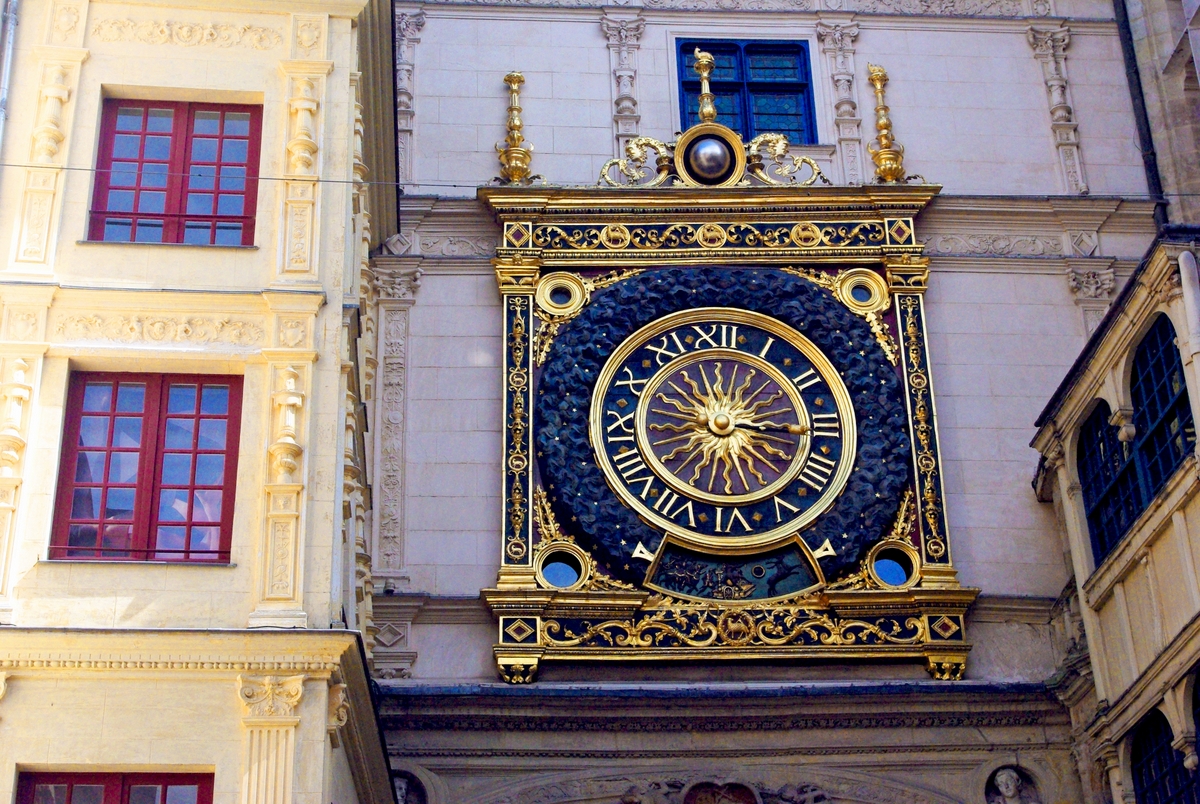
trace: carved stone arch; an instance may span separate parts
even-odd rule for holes
[[[711,765],[701,767],[672,765],[637,768],[636,772],[622,773],[580,772],[547,774],[507,784],[479,797],[478,804],[614,804],[626,797],[636,801],[657,804],[681,804],[684,792],[699,783],[742,784],[754,789],[762,800],[779,800],[778,792],[785,788],[819,787],[830,804],[960,804],[963,798],[881,776],[840,768],[826,768],[794,764],[743,767],[725,775]]]
[[[393,776],[400,773],[408,774],[417,779],[424,789],[426,799],[425,804],[457,804],[457,799],[451,796],[447,785],[441,777],[418,764],[391,756],[390,761],[390,766]]]
[[[1165,716],[1172,730],[1174,747],[1185,755],[1185,767],[1194,772],[1200,765],[1200,756],[1197,756],[1196,743],[1197,727],[1193,705],[1197,675],[1197,667],[1193,667],[1187,674],[1166,691],[1164,697],[1156,706]]]
[[[1186,326],[1186,322],[1182,321],[1182,312],[1172,310],[1174,305],[1159,303],[1138,324],[1128,342],[1130,346],[1115,360],[1111,373],[1118,399],[1122,410],[1132,411],[1133,407],[1131,392],[1132,369],[1135,356],[1148,332],[1162,314],[1167,316],[1176,334],[1177,346],[1181,323]],[[1189,396],[1193,390],[1189,387]]]

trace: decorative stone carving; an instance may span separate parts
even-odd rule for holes
[[[997,234],[983,233],[977,234],[965,233],[941,235],[932,237],[926,242],[927,253],[938,255],[1005,256],[1059,256],[1063,254],[1062,238],[1032,234]]]
[[[280,276],[303,280],[314,280],[316,271],[313,256],[316,252],[316,222],[314,218],[318,187],[319,132],[321,128],[322,100],[325,76],[332,70],[332,62],[304,60],[282,63],[287,82],[288,140],[286,144],[287,176],[284,185],[283,227],[285,242],[282,265],[279,270]],[[322,72],[313,69],[318,65],[323,66]]]
[[[246,709],[246,716],[254,718],[277,717],[291,717],[303,694],[304,674],[287,677],[271,676],[243,676],[239,675],[237,679],[239,697]]]
[[[63,44],[76,37],[81,16],[80,8],[77,4],[65,3],[55,3],[51,11],[49,41],[55,44]]]
[[[898,14],[950,16],[987,16],[1012,17],[1021,16],[1024,12],[1021,0],[856,0],[855,7],[859,12]]]
[[[329,684],[327,721],[326,728],[333,748],[340,747],[339,730],[349,722],[350,706],[346,683]]]
[[[154,45],[168,44],[187,47],[207,45],[226,48],[239,45],[258,50],[271,50],[282,43],[282,36],[278,31],[258,26],[215,23],[165,21],[139,21],[109,18],[97,20],[92,29],[92,35],[103,42],[133,41]]]
[[[410,182],[412,177],[412,155],[413,139],[415,50],[420,41],[419,35],[425,24],[426,17],[423,11],[409,12],[397,11],[395,29],[396,91],[397,147],[398,148],[397,179],[400,184]]]
[[[8,377],[6,382],[0,386],[0,478],[12,478],[17,475],[20,462],[25,450],[26,442],[24,435],[25,408],[31,398],[32,388],[26,381],[30,366],[26,360],[17,357],[9,360],[7,369]],[[0,530],[1,537],[4,530]]]
[[[375,478],[379,501],[376,520],[377,572],[380,576],[400,576],[404,563],[405,431],[407,388],[406,372],[409,312],[420,284],[422,271],[417,267],[383,265],[376,262],[382,341],[380,348],[382,359],[379,376],[380,389],[376,418]]]
[[[1082,257],[1089,257],[1096,256],[1099,249],[1099,233],[1096,231],[1067,231],[1068,238],[1073,254]]]
[[[1041,804],[1041,800],[1034,782],[1024,771],[1015,767],[1005,767],[996,771],[988,782],[985,791],[988,804]]]
[[[127,343],[145,342],[159,344],[167,342],[200,344],[227,343],[242,346],[253,346],[263,343],[265,330],[258,324],[238,319],[140,315],[107,317],[77,314],[59,319],[53,331],[64,340],[106,340]]]
[[[297,441],[300,411],[305,403],[305,395],[299,389],[300,373],[296,367],[288,366],[280,372],[283,388],[274,394],[273,401],[277,416],[275,438],[269,449],[274,471],[274,483],[289,484],[294,482],[303,448]]]
[[[1109,299],[1115,286],[1115,272],[1112,265],[1102,267],[1092,268],[1071,266],[1067,270],[1068,285],[1073,294],[1080,299]]]
[[[615,153],[618,158],[624,154],[626,143],[639,133],[640,117],[636,95],[637,65],[637,53],[646,24],[640,14],[631,18],[610,16],[607,12],[601,19],[601,29],[607,39],[615,85],[614,103]]]
[[[1064,25],[1057,28],[1041,28],[1031,25],[1027,30],[1027,39],[1042,67],[1048,98],[1052,131],[1067,192],[1085,195],[1089,192],[1082,160],[1078,129],[1070,99],[1066,66],[1066,53],[1071,37],[1069,29]]]
[[[706,10],[736,12],[812,11],[821,8],[833,11],[931,16],[1018,17],[1026,15],[1040,17],[1053,16],[1052,0],[822,0],[819,4],[812,0],[642,0],[643,8],[657,10],[688,11]],[[633,5],[626,0],[613,3],[608,0],[426,0],[426,5],[443,3],[500,6],[568,8],[606,8]]]
[[[312,59],[320,59],[325,57],[327,17],[323,15],[305,15],[297,14],[293,16],[292,29],[292,38],[293,58]]]
[[[861,120],[858,112],[854,87],[855,64],[854,57],[854,44],[859,32],[858,24],[829,24],[818,21],[816,29],[822,48],[822,52],[826,55],[835,92],[834,106],[838,148],[845,182],[854,185],[863,183]]]

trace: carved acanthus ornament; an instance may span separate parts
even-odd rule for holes
[[[614,106],[614,120],[617,155],[622,153],[627,142],[639,132],[640,117],[636,95],[637,67],[637,54],[645,27],[645,21],[640,15],[629,18],[618,18],[605,14],[601,19],[601,29],[608,42],[615,85]]]
[[[1109,265],[1104,267],[1069,267],[1067,277],[1070,290],[1080,299],[1107,300],[1111,295],[1115,286],[1115,272],[1113,266]]]
[[[274,676],[243,676],[239,675],[237,679],[239,697],[245,708],[245,716],[249,718],[292,717],[303,695],[304,674],[286,677]]]
[[[415,114],[414,103],[415,48],[420,41],[419,35],[425,24],[425,15],[423,11],[403,12],[397,10],[395,22],[396,94],[397,141],[398,155],[398,182],[403,184],[412,180],[413,119]]]
[[[863,183],[861,118],[858,112],[854,83],[855,68],[854,53],[854,44],[859,32],[858,24],[829,24],[818,21],[816,31],[828,61],[835,93],[834,108],[839,151],[845,183],[854,185]]]
[[[292,804],[295,771],[296,733],[300,720],[297,710],[303,695],[306,676],[239,676],[237,680],[237,694],[245,709],[243,725],[247,733],[243,743],[243,789],[242,804]]]
[[[339,747],[341,743],[339,731],[349,723],[350,709],[350,704],[347,685],[343,683],[329,684],[328,693],[326,729],[330,739],[331,745],[335,748]]]
[[[405,561],[405,424],[407,417],[407,381],[409,313],[420,285],[422,271],[408,260],[389,261],[385,258],[377,258],[375,268],[380,322],[382,363],[379,373],[379,392],[375,413],[375,466],[373,474],[378,502],[375,520],[375,572],[377,576],[403,577]]]
[[[1071,103],[1066,68],[1066,52],[1071,40],[1070,30],[1064,25],[1057,28],[1042,28],[1031,25],[1027,30],[1027,40],[1042,68],[1048,99],[1052,131],[1067,192],[1086,195],[1089,191],[1084,170],[1078,133],[1078,126]]]

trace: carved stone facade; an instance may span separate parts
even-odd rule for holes
[[[862,184],[864,180],[861,122],[858,110],[854,81],[855,74],[854,43],[859,33],[859,25],[852,23],[829,23],[822,21],[817,23],[816,32],[829,65],[829,73],[834,89],[834,114],[838,148],[843,176],[846,183],[852,185]]]
[[[425,24],[425,14],[421,11],[402,11],[397,8],[395,24],[396,84],[397,166],[397,178],[401,185],[411,181],[412,169],[414,103],[415,61],[415,50],[420,41],[419,35]]]
[[[601,19],[601,29],[608,42],[615,85],[614,104],[615,108],[613,117],[616,143],[615,153],[616,157],[623,157],[626,143],[639,133],[640,116],[638,112],[636,92],[637,72],[637,53],[645,27],[645,20],[639,15],[633,17],[605,14]]]
[[[1079,144],[1078,126],[1071,100],[1066,69],[1066,52],[1071,40],[1070,29],[1064,24],[1057,28],[1030,26],[1027,32],[1027,38],[1042,69],[1048,98],[1053,138],[1058,155],[1066,191],[1086,195],[1089,191]]]

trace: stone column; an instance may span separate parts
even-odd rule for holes
[[[615,86],[614,103],[615,153],[618,158],[623,157],[626,143],[639,133],[640,117],[636,95],[637,65],[637,53],[646,23],[639,13],[631,17],[605,14],[601,17],[601,29],[607,39]]]
[[[422,274],[419,257],[377,257],[374,264],[381,340],[380,344],[381,360],[377,377],[379,392],[375,403],[374,470],[375,515],[373,519],[374,575],[381,579],[392,579],[393,584],[407,580],[405,545],[405,510],[406,506],[405,461],[409,313],[414,303]]]
[[[426,18],[423,11],[403,11],[396,9],[395,27],[396,95],[397,144],[398,151],[397,180],[402,185],[412,181],[413,121],[415,115],[414,102],[415,50],[420,41],[419,35],[425,24]]]
[[[859,32],[859,25],[851,22],[831,24],[819,20],[816,29],[823,51],[826,56],[834,89],[834,111],[838,153],[840,158],[845,183],[854,185],[863,184],[861,118],[858,113],[854,84],[855,67],[854,44]]]
[[[1052,131],[1062,171],[1066,192],[1085,195],[1089,192],[1082,160],[1077,123],[1070,100],[1065,53],[1071,38],[1069,29],[1064,25],[1057,28],[1045,28],[1030,26],[1027,30],[1027,39],[1042,67],[1049,103]]]
[[[243,718],[244,734],[242,804],[293,804],[293,785],[295,772],[296,734],[300,719],[294,712],[303,694],[304,675],[286,677],[268,676],[237,676],[238,696],[246,710]]]

